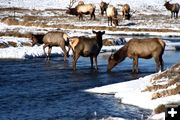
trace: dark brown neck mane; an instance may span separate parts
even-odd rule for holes
[[[98,43],[98,45],[102,46],[102,35],[96,35],[96,37],[95,37]]]
[[[171,11],[173,7],[173,4],[167,3],[166,3],[165,7],[169,10]]]
[[[128,45],[127,44],[125,45],[116,52],[114,54],[114,59],[119,62],[123,61],[127,56],[127,51]]]

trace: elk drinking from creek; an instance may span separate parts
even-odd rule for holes
[[[113,67],[114,67],[119,63],[123,61],[126,57],[132,58],[133,60],[132,68],[132,72],[134,72],[134,68],[136,64],[136,71],[138,74],[138,58],[143,58],[147,59],[154,58],[154,59],[156,63],[157,69],[156,67],[157,72],[161,66],[161,70],[163,70],[163,61],[162,56],[164,52],[165,46],[165,42],[163,40],[156,38],[139,39],[133,38],[126,44],[116,52],[110,56],[108,62],[108,66],[107,70],[110,71],[111,71]]]
[[[67,34],[63,32],[49,32],[43,37],[43,41],[44,45],[43,48],[44,52],[48,58],[49,59],[51,54],[52,46],[60,46],[64,53],[64,61],[66,61],[66,57],[68,56],[70,48],[69,45],[69,38]],[[48,50],[48,55],[46,54],[45,49],[46,47],[50,48]],[[65,47],[66,46],[68,46],[69,47],[68,52]]]
[[[105,31],[102,32],[100,31],[97,32],[93,31],[92,32],[97,35],[94,37],[83,37],[85,36],[79,37],[73,37],[69,39],[71,39],[70,44],[71,47],[73,52],[73,63],[72,61],[73,66],[73,70],[76,70],[76,63],[79,57],[81,56],[86,57],[90,57],[91,64],[91,68],[93,68],[93,57],[94,59],[96,67],[95,65],[95,67],[96,71],[98,69],[97,62],[97,57],[101,49],[103,44],[102,41],[102,35],[105,34]]]

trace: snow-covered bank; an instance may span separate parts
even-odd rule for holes
[[[109,85],[101,87],[94,88],[86,90],[84,91],[89,92],[103,94],[114,94],[116,98],[120,99],[122,103],[129,104],[137,106],[148,109],[152,109],[156,108],[159,104],[166,104],[170,102],[176,102],[180,100],[180,95],[176,95],[167,97],[165,98],[161,98],[154,100],[151,99],[152,92],[142,92],[143,89],[147,86],[151,84],[151,82],[150,81],[153,76],[157,74],[153,74],[139,79],[126,82]]]
[[[154,110],[159,105],[163,104],[164,105],[171,103],[176,103],[180,102],[180,95],[178,94],[171,93],[171,90],[177,87],[178,90],[174,90],[178,93],[179,89],[179,81],[169,84],[170,82],[175,81],[179,76],[180,67],[180,63],[178,63],[171,68],[163,72],[161,72],[146,76],[142,78],[136,79],[138,80],[133,80],[126,82],[119,83],[105,86],[93,88],[84,91],[88,92],[102,94],[114,94],[114,97],[119,98],[122,103],[129,104],[141,107],[142,108],[150,109]],[[165,113],[162,113],[152,117],[154,118],[152,119],[165,119]],[[160,86],[164,86],[167,85],[164,89],[158,88],[155,87]],[[157,92],[159,98],[156,98],[154,97]],[[167,97],[163,91],[166,91],[167,93],[168,94]],[[162,96],[160,97],[161,91],[162,92],[164,96]],[[147,86],[151,86],[152,87],[147,87]],[[168,90],[170,91],[167,92],[167,89]]]

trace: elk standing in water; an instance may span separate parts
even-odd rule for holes
[[[52,47],[55,46],[60,46],[64,53],[64,61],[66,61],[66,57],[68,56],[70,48],[69,45],[69,39],[67,34],[63,32],[49,32],[43,37],[43,42],[44,44],[43,48],[44,52],[48,58],[49,60],[51,53]],[[50,48],[48,50],[48,55],[46,54],[45,49],[46,47]],[[69,47],[68,52],[65,47],[66,46],[68,46]]]
[[[180,5],[178,3],[172,4],[169,3],[169,1],[166,1],[164,5],[165,6],[167,10],[171,11],[171,18],[174,17],[174,18],[178,18],[179,8],[180,10]]]
[[[132,39],[126,44],[116,52],[109,57],[108,64],[108,71],[111,71],[113,67],[114,67],[119,63],[123,61],[126,57],[132,58],[133,59],[132,72],[134,72],[134,68],[136,64],[136,71],[138,74],[138,58],[143,58],[147,59],[154,58],[155,62],[156,62],[157,68],[156,70],[158,71],[161,65],[161,70],[163,70],[163,61],[162,56],[164,52],[165,46],[165,42],[163,40],[156,38],[139,39],[133,38],[135,39]]]
[[[91,64],[91,68],[93,68],[93,57],[94,59],[96,67],[95,65],[95,67],[96,71],[98,69],[97,62],[97,57],[101,49],[103,44],[102,41],[102,35],[105,34],[105,31],[102,32],[100,31],[97,32],[93,31],[92,32],[97,35],[94,37],[83,37],[85,36],[80,37],[76,37],[70,38],[71,40],[70,45],[73,51],[73,70],[76,70],[76,63],[79,57],[81,56],[86,57],[90,57]]]

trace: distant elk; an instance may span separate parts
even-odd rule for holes
[[[130,6],[128,4],[124,4],[122,7],[122,14],[124,19],[130,20],[131,15],[130,12]]]
[[[95,21],[95,9],[96,7],[92,4],[84,4],[83,0],[82,2],[77,5],[76,7],[72,8],[73,4],[74,3],[70,3],[70,4],[67,10],[66,9],[66,13],[71,15],[75,15],[79,17],[79,20],[83,20],[83,14],[88,15],[90,14],[90,19],[92,19],[92,17]]]
[[[107,11],[108,23],[108,27],[109,25],[112,26],[112,22],[115,26],[118,26],[118,18],[117,17],[118,13],[116,8],[112,5],[108,5]]]
[[[95,66],[96,64],[95,69],[98,70],[97,61],[97,57],[101,49],[103,44],[102,41],[102,35],[105,34],[105,31],[101,32],[102,31],[95,32],[97,31],[92,31],[92,32],[97,35],[94,37],[84,37],[86,36],[78,37],[73,37],[69,39],[71,39],[70,44],[71,47],[73,52],[73,70],[76,70],[76,63],[79,57],[81,56],[86,57],[90,57],[91,64],[91,68],[93,68],[93,59],[94,57],[95,64]]]
[[[156,63],[157,68],[156,69],[157,71],[160,70],[160,66],[162,71],[163,69],[163,60],[162,56],[164,52],[165,48],[166,45],[164,41],[158,38],[154,38],[140,39],[133,38],[126,44],[116,52],[109,57],[108,62],[108,71],[111,71],[113,67],[114,67],[119,63],[123,61],[126,57],[132,58],[133,60],[132,68],[132,72],[134,72],[134,68],[136,65],[136,73],[138,73],[138,58],[143,58],[147,59],[154,58],[154,59]]]
[[[171,1],[165,1],[164,7],[165,6],[167,10],[171,11],[171,18],[174,18],[172,17],[177,18],[178,18],[179,8],[180,10],[180,5],[178,3],[172,4],[168,3]]]
[[[108,7],[109,3],[107,3],[103,1],[101,1],[99,5],[100,7],[102,17],[103,15],[104,17],[104,11],[106,14],[106,11]]]
[[[66,57],[68,56],[70,48],[69,43],[69,39],[68,35],[64,32],[49,32],[43,37],[43,41],[44,45],[43,48],[44,52],[48,59],[50,58],[51,52],[53,46],[60,46],[64,53],[64,61],[66,61]],[[46,54],[45,49],[46,47],[50,48],[48,50],[48,54]],[[68,52],[65,47],[66,46],[68,46],[69,47]]]

